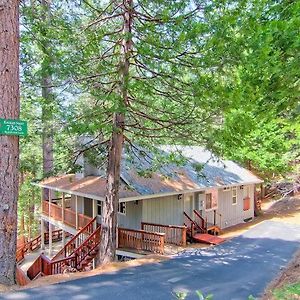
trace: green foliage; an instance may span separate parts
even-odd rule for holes
[[[282,300],[287,300],[298,299],[300,295],[300,283],[297,283],[293,284],[287,285],[282,288],[274,290],[273,294],[275,298],[275,299]]]
[[[300,8],[298,2],[280,1],[275,2],[267,0],[261,1],[227,1],[219,3],[216,8],[210,11],[210,17],[215,23],[215,33],[211,40],[213,44],[213,52],[209,53],[214,60],[214,52],[224,53],[216,63],[220,65],[222,59],[222,71],[226,79],[227,97],[230,104],[226,107],[222,126],[217,129],[215,148],[218,152],[245,165],[249,165],[268,178],[273,174],[284,174],[289,170],[290,162],[295,156],[299,155],[299,130],[297,129],[299,122],[299,79],[300,75],[298,66],[300,49],[299,37],[299,22]]]
[[[213,295],[211,294],[206,295],[206,296],[199,290],[198,290],[195,292],[198,297],[199,300],[211,300],[213,299]],[[181,300],[185,300],[188,295],[188,293],[187,292],[183,292],[179,291],[180,292],[175,292],[174,295],[176,299]]]

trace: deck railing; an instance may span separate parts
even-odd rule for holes
[[[168,225],[159,224],[153,223],[142,222],[141,225],[141,229],[144,230],[152,232],[163,233],[165,234],[165,243],[173,244],[181,246],[186,246],[186,236],[187,228],[186,226]]]
[[[50,203],[50,217],[58,221],[60,221],[64,223],[69,226],[76,228],[76,224],[78,226],[77,230],[78,229],[85,227],[92,219],[92,218],[80,213],[76,214],[77,213],[72,210],[67,208],[63,209],[62,206],[52,203]],[[49,202],[47,201],[42,201],[42,213],[48,216],[49,216]],[[64,214],[64,218],[63,220],[63,216]],[[76,223],[76,219],[77,217],[77,221]]]
[[[97,217],[93,219],[75,235],[71,238],[69,242],[51,259],[53,260],[58,259],[64,257],[68,257],[74,253],[76,248],[80,245],[86,240],[88,236],[92,234],[97,225]]]
[[[206,231],[207,227],[207,221],[201,216],[200,212],[194,209],[193,211],[194,213],[196,223],[204,230],[202,231]]]
[[[37,249],[41,247],[41,235],[40,235],[35,238],[24,244],[19,246],[17,249],[16,254],[16,259],[17,263],[21,262],[24,258],[26,253],[31,251],[35,251]],[[53,241],[58,241],[62,239],[62,230],[54,230],[56,231],[52,231],[52,237]],[[46,232],[44,234],[44,239],[46,244],[49,243],[49,234],[50,233]]]
[[[93,218],[91,222],[84,227],[79,233],[70,240],[62,250],[54,257],[51,260],[43,254],[40,255],[30,267],[27,272],[27,276],[32,280],[40,275],[44,276],[47,275],[62,274],[66,266],[74,268],[80,271],[81,264],[85,259],[88,256],[98,247],[100,243],[100,239],[101,227],[99,226],[94,230],[95,226],[96,218]],[[61,258],[58,256],[65,256]]]
[[[148,251],[161,254],[164,254],[164,241],[165,233],[159,233],[151,232],[143,230],[137,230],[121,228],[118,228],[118,248],[124,248],[142,250]]]

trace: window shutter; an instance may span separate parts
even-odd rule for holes
[[[245,197],[243,200],[243,210],[246,211],[250,209],[250,197]]]

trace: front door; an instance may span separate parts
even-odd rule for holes
[[[194,202],[194,195],[191,193],[187,194],[184,194],[184,211],[192,218],[193,218]]]

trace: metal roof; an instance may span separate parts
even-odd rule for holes
[[[160,146],[157,152],[159,156],[144,149],[136,147],[130,151],[124,149],[121,167],[121,178],[120,197],[122,201],[128,201],[182,193],[190,191],[199,191],[214,187],[221,187],[261,183],[263,181],[246,169],[231,161],[219,159],[209,151],[197,146]],[[80,196],[88,197],[99,200],[103,200],[106,192],[106,179],[100,176],[89,176],[81,179],[72,174],[56,177],[48,178],[36,185]],[[163,162],[164,159],[173,152],[178,153],[187,160],[184,164],[166,163],[157,163],[161,158]]]
[[[171,153],[179,153],[188,160],[182,165],[170,164],[172,163],[162,165],[152,171],[153,167],[157,163],[153,154],[145,151],[144,149],[140,150],[136,149],[134,155],[125,153],[121,169],[121,175],[125,182],[128,184],[141,195],[147,195],[161,193],[168,193],[193,190],[202,190],[206,188],[259,183],[263,181],[246,169],[231,161],[219,159],[209,151],[197,146],[159,146],[161,157],[167,156]],[[139,176],[139,170],[150,170],[147,177]]]

